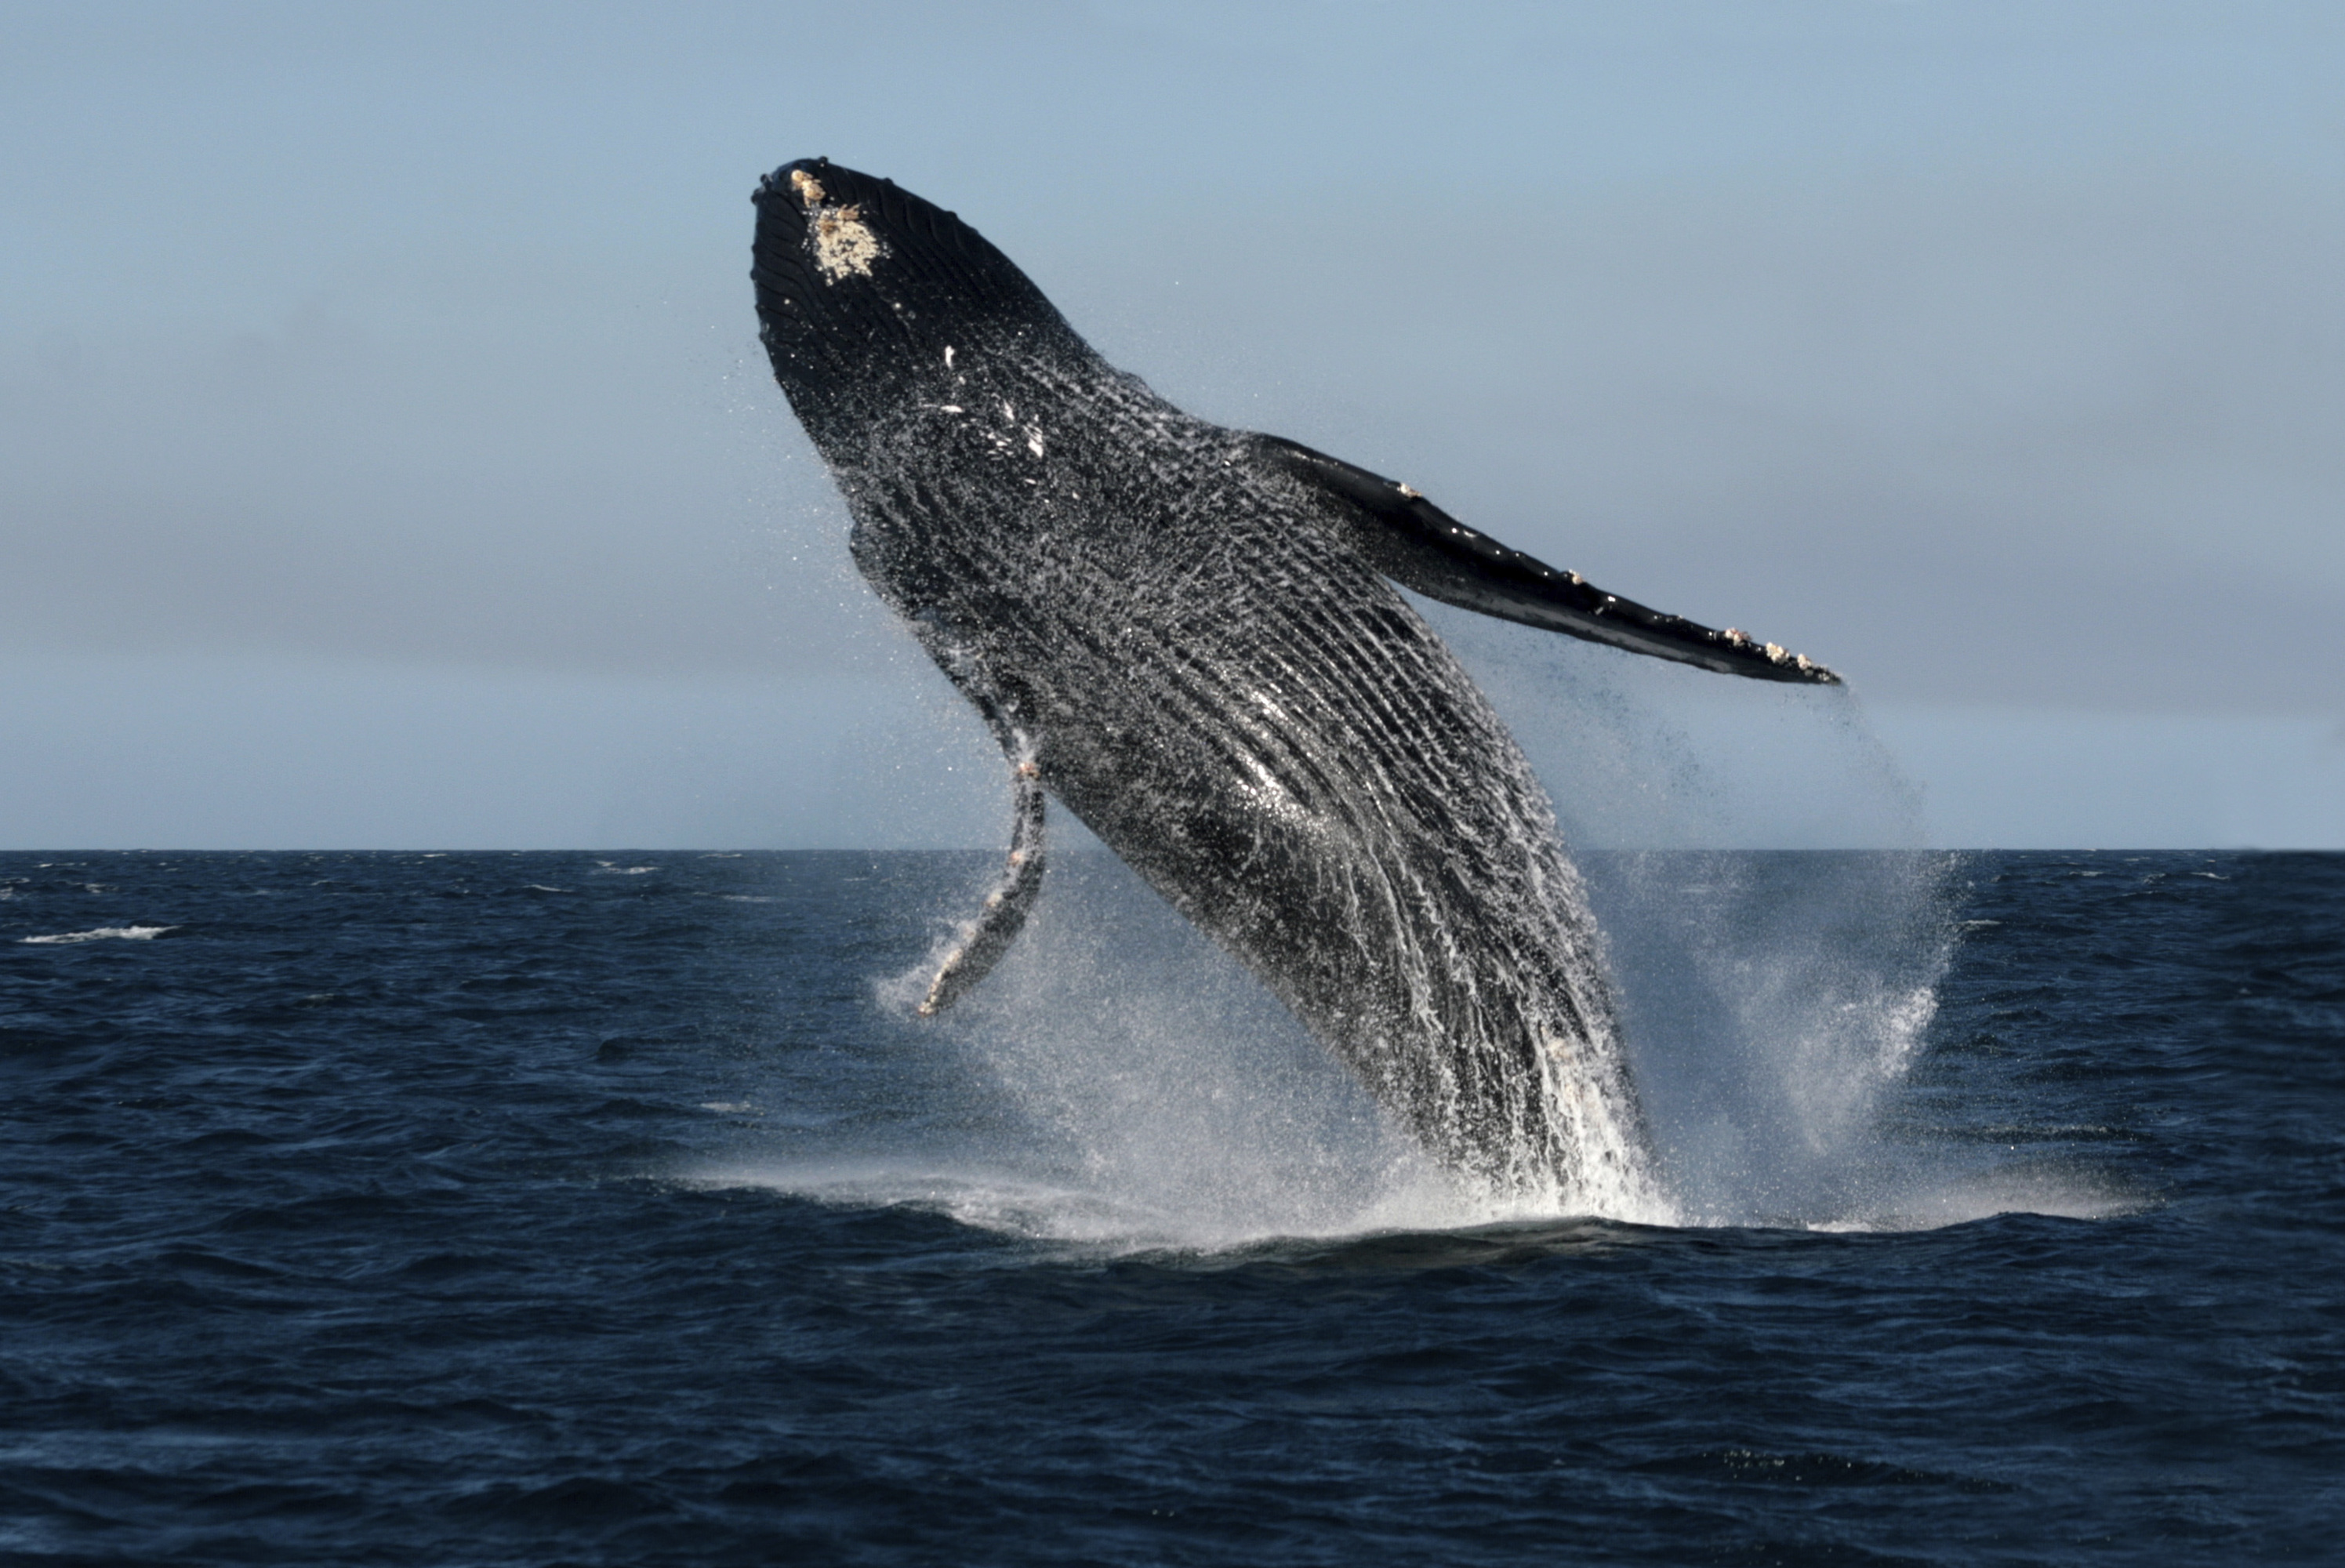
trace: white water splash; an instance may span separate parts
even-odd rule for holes
[[[778,1188],[829,1202],[922,1206],[1020,1237],[1120,1248],[1227,1249],[1263,1240],[1548,1222],[1573,1213],[1642,1224],[1895,1229],[1960,1222],[2010,1209],[2079,1216],[2119,1212],[2138,1203],[2091,1172],[1982,1168],[1975,1156],[1889,1135],[1883,1123],[1922,1048],[1958,929],[1945,893],[1951,858],[1920,849],[1917,804],[1845,692],[1751,686],[1660,666],[1445,612],[1442,631],[1465,652],[1557,800],[1602,926],[1629,1053],[1657,1153],[1659,1186],[1497,1199],[1467,1190],[1395,1129],[1369,1096],[1253,980],[1101,851],[1064,853],[1030,926],[1000,968],[949,1016],[919,1027],[926,1047],[948,1053],[1000,1115],[922,1138],[916,1153],[731,1162],[697,1179]],[[1832,845],[1855,840],[1865,852],[1751,854],[1751,844]],[[1061,813],[1072,845],[1088,839]]]
[[[2090,1169],[1982,1169],[1974,1146],[1921,1136],[1894,1118],[1938,1008],[1938,987],[1962,936],[1952,889],[1957,857],[1926,849],[1919,794],[1873,733],[1853,690],[1731,682],[1431,605],[1427,612],[1471,667],[1548,786],[1589,885],[1622,1004],[1622,1029],[1668,1189],[1686,1224],[1897,1229],[1955,1223],[2012,1210],[2079,1216],[2125,1212],[2140,1202]]]
[[[896,985],[892,1005],[919,1047],[966,1074],[965,1087],[940,1091],[970,1110],[921,1129],[917,1148],[775,1159],[744,1157],[691,1173],[696,1182],[767,1187],[833,1203],[913,1205],[1020,1237],[1096,1247],[1218,1250],[1277,1239],[1458,1229],[1597,1213],[1619,1219],[1667,1225],[1676,1217],[1646,1194],[1613,1209],[1549,1194],[1498,1197],[1468,1189],[1395,1128],[1365,1088],[1239,966],[1210,944],[1104,850],[1062,850],[1034,917],[1000,968],[942,1018],[911,1021],[909,988]]]

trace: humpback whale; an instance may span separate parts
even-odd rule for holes
[[[1094,352],[1019,268],[956,216],[892,184],[817,158],[786,164],[756,189],[753,278],[762,337],[779,385],[846,500],[857,566],[990,727],[1010,760],[1018,813],[1008,866],[939,969],[919,1010],[947,1007],[1006,950],[1040,895],[1046,797],[1055,797],[1175,908],[1264,982],[1427,1151],[1471,1187],[1498,1196],[1604,1207],[1650,1200],[1643,1122],[1619,1042],[1599,935],[1543,785],[1459,661],[1398,591],[1627,650],[1761,680],[1832,683],[1830,669],[1733,630],[1715,631],[1611,594],[1467,527],[1411,487],[1282,438],[1222,427],[1188,415]]]

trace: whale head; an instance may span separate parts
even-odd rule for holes
[[[1089,350],[1043,295],[1008,258],[955,215],[880,179],[813,157],[794,161],[766,176],[752,197],[758,213],[752,274],[764,340],[778,381],[818,446],[856,439],[872,424],[990,353],[1091,355]]]

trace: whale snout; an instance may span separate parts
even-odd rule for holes
[[[877,228],[878,213],[867,180],[834,167],[827,157],[796,160],[767,176],[752,199],[760,210],[761,245],[770,248],[783,240],[804,248],[814,277],[827,286],[853,278],[868,278],[891,249]]]
[[[901,391],[936,373],[949,347],[969,351],[980,340],[1015,341],[1030,354],[1045,344],[1082,360],[1091,353],[1031,282],[997,249],[951,214],[888,182],[814,157],[786,163],[765,177],[752,195],[757,216],[751,271],[764,337],[777,379],[809,427],[829,430],[832,413],[872,403],[875,387],[884,383]]]

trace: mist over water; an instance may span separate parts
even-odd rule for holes
[[[1959,929],[1950,877],[1954,858],[1927,848],[1922,797],[1873,733],[1853,690],[1732,682],[1434,607],[1430,608],[1538,768],[1588,881],[1620,1001],[1623,1030],[1665,1179],[1687,1224],[1899,1226],[1995,1211],[1942,1189],[1954,1151],[1886,1134],[1884,1116],[1921,1053]]]
[[[1927,1151],[1885,1144],[1880,1118],[1920,1054],[1951,946],[1943,905],[1946,859],[1911,852],[1646,852],[1589,855],[1590,878],[1622,999],[1623,1026],[1660,1158],[1689,1223],[1901,1225],[1907,1187],[1929,1166]]]

